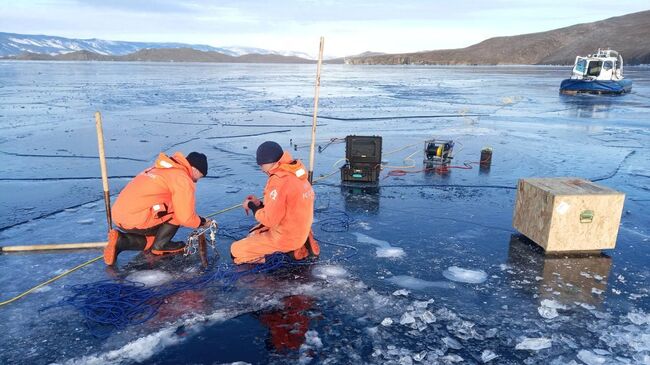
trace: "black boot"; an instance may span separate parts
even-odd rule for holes
[[[115,263],[120,252],[128,250],[132,250],[141,251],[145,249],[146,244],[146,240],[145,236],[134,234],[125,233],[114,229],[112,229],[109,233],[108,243],[104,250],[104,260],[107,265],[112,265]]]
[[[165,223],[157,230],[154,242],[152,248],[151,252],[155,255],[174,254],[178,253],[183,252],[185,246],[184,242],[171,241],[171,240],[179,229],[179,226]]]

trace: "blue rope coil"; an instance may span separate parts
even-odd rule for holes
[[[223,265],[190,279],[171,282],[152,287],[147,287],[142,283],[127,281],[118,282],[106,280],[93,283],[76,285],[71,287],[73,294],[54,304],[41,308],[40,311],[61,307],[70,306],[76,309],[84,318],[87,326],[95,337],[105,337],[114,330],[121,330],[131,326],[144,323],[156,316],[165,299],[178,293],[190,290],[202,290],[214,283],[220,283],[224,291],[233,287],[236,282],[244,277],[273,271],[293,264],[292,260],[284,253],[275,253],[266,257],[264,263],[253,265]]]
[[[41,308],[40,311],[64,307],[73,307],[81,314],[87,327],[93,336],[102,338],[108,336],[115,330],[122,330],[128,327],[144,323],[156,316],[167,298],[184,291],[202,290],[211,285],[220,284],[222,290],[226,291],[232,289],[237,282],[248,275],[254,279],[255,275],[274,271],[284,267],[294,266],[311,265],[312,261],[295,261],[285,254],[280,252],[265,256],[265,263],[242,265],[226,264],[213,267],[207,271],[195,277],[170,282],[149,288],[142,283],[127,281],[116,281],[106,280],[92,283],[75,285],[71,287],[72,294],[57,303]],[[353,220],[348,214],[342,211],[318,212],[320,230],[327,232],[346,232]],[[339,249],[326,263],[346,261],[357,253],[357,248],[349,245],[318,240],[322,244],[344,248],[344,256]],[[229,230],[221,228],[219,235],[237,240],[244,237],[248,230],[244,224],[239,224],[239,227]]]

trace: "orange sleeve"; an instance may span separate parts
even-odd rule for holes
[[[184,176],[176,176],[170,185],[170,189],[174,218],[182,225],[187,227],[196,228],[200,225],[200,219],[195,210],[195,187],[193,182],[188,178]]]
[[[287,198],[286,193],[282,190],[281,178],[273,176],[271,176],[264,193],[264,207],[258,210],[255,214],[255,218],[263,225],[270,228],[276,227],[282,220],[286,214]]]

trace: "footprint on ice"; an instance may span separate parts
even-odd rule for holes
[[[325,280],[329,278],[339,278],[347,276],[348,274],[347,270],[339,266],[333,265],[321,265],[323,266],[318,266],[313,269],[312,273],[314,277]]]
[[[146,286],[155,286],[160,285],[169,281],[173,278],[171,275],[165,272],[158,270],[144,270],[133,273],[126,277],[126,281],[138,282],[143,284]]]
[[[352,233],[356,236],[357,242],[371,244],[377,246],[376,252],[376,256],[382,258],[398,258],[402,257],[406,254],[403,249],[399,247],[394,247],[390,245],[387,241],[379,240],[358,232]]]
[[[460,268],[460,267],[453,266],[442,272],[443,276],[449,280],[459,282],[477,284],[482,283],[487,280],[487,273],[482,270],[472,270]]]
[[[432,288],[454,289],[455,285],[451,283],[443,281],[428,281],[420,279],[410,276],[399,275],[386,279],[390,282],[404,288],[414,290],[422,290],[428,288]]]

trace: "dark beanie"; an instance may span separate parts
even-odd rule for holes
[[[260,165],[268,163],[274,163],[280,160],[284,152],[282,148],[278,143],[271,141],[266,141],[259,146],[257,150],[256,155],[257,164]]]
[[[190,165],[194,167],[205,176],[207,176],[208,168],[207,158],[205,154],[200,153],[196,152],[192,152],[187,155],[186,159]]]

